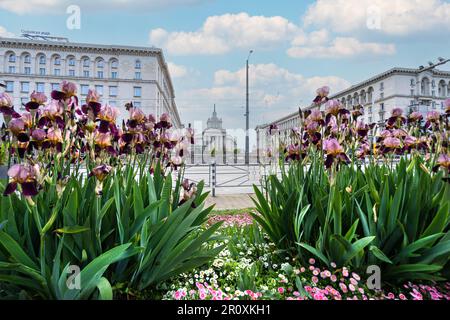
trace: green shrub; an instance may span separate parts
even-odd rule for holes
[[[173,188],[171,175],[163,176],[158,165],[153,175],[130,165],[104,179],[101,195],[96,195],[96,179],[72,175],[62,183],[54,178],[46,183],[43,190],[31,201],[15,193],[0,200],[0,291],[6,296],[51,299],[112,299],[115,286],[123,283],[138,290],[154,287],[169,278],[205,264],[219,253],[222,247],[208,249],[205,245],[215,239],[213,235],[220,223],[206,229],[202,227],[213,207],[205,209],[203,205],[207,195],[202,190],[203,184],[198,185],[197,196],[179,206],[180,176]],[[69,290],[66,282],[70,265],[80,266],[81,290]]]

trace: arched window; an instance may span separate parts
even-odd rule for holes
[[[71,66],[75,66],[76,62],[75,57],[71,56],[69,57],[68,58],[68,65]]]
[[[45,54],[44,56],[43,54],[39,56],[39,64],[44,65],[46,64],[46,59]]]
[[[115,59],[111,61],[111,68],[113,69],[117,69],[118,67],[118,60],[115,60]]]
[[[8,61],[12,63],[15,63],[16,61],[16,55],[14,53],[10,53],[8,57]]]
[[[102,59],[98,59],[96,63],[98,69],[99,68],[103,68],[104,66],[104,60]]]
[[[427,96],[431,95],[430,94],[430,80],[426,77],[422,79],[421,84],[421,94]]]
[[[53,64],[57,66],[61,65],[61,60],[60,56],[54,56],[53,63]]]
[[[89,58],[85,57],[82,61],[83,61],[83,67],[88,67],[90,66],[90,62]]]
[[[24,57],[24,63],[29,64],[31,63],[31,56],[30,54],[26,54]]]
[[[439,82],[438,93],[439,97],[446,97],[446,84],[444,80],[442,80]]]

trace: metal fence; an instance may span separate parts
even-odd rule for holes
[[[187,179],[197,183],[203,180],[206,188],[210,189],[213,197],[214,196],[219,193],[253,193],[253,185],[260,186],[264,178],[267,174],[267,167],[259,164],[239,165],[231,165],[218,164],[213,162],[209,164],[186,165],[184,174]]]

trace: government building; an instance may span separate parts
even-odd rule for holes
[[[120,120],[129,116],[124,106],[127,101],[142,109],[147,115],[152,113],[158,117],[163,113],[169,113],[176,129],[182,127],[175,100],[174,90],[168,68],[161,49],[150,47],[143,47],[89,44],[68,42],[27,39],[0,38],[0,81],[6,85],[5,91],[14,98],[14,103],[17,111],[21,110],[33,91],[42,92],[49,97],[52,90],[58,89],[60,83],[64,80],[76,83],[78,87],[78,94],[83,104],[90,89],[95,89],[102,97],[102,101],[120,109]]]
[[[364,113],[363,118],[366,123],[382,123],[389,118],[392,110],[398,107],[404,109],[405,115],[415,110],[425,114],[429,111],[435,110],[440,112],[444,112],[444,102],[450,95],[450,72],[438,70],[433,67],[421,67],[416,69],[404,68],[394,68],[363,81],[329,97],[341,101],[344,106],[350,109],[358,104],[364,107]],[[292,128],[299,127],[299,113],[295,112],[273,122],[256,126],[258,159],[262,158],[269,144],[268,128],[275,123],[279,127],[281,141],[288,138]],[[302,110],[318,108],[312,105]],[[325,103],[320,109],[325,111]]]

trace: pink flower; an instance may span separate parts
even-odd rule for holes
[[[319,281],[318,277],[314,276],[312,278],[312,282],[315,284],[317,284]]]
[[[412,122],[421,121],[423,118],[422,114],[419,112],[412,112],[409,117],[410,122]]]
[[[330,279],[332,282],[336,282],[337,280],[337,279],[336,275],[331,275]]]
[[[285,292],[284,288],[280,287],[278,289],[278,293],[281,294],[283,294]]]
[[[399,299],[402,300],[407,300],[406,296],[403,294],[399,294]]]
[[[392,137],[388,137],[384,139],[383,144],[386,147],[396,149],[401,147],[401,143],[400,139]]]
[[[0,108],[10,108],[12,105],[12,99],[7,93],[3,92],[1,93],[0,94]]]
[[[77,89],[77,87],[75,83],[69,82],[64,80],[61,84],[61,91],[67,94],[65,95],[68,97],[70,97],[76,95]]]
[[[343,293],[347,293],[348,291],[347,286],[343,283],[339,283],[340,288]]]
[[[317,95],[321,97],[327,97],[329,95],[330,89],[328,86],[323,86],[325,87],[322,87],[316,90]]]
[[[309,260],[309,264],[314,265],[315,263],[315,259],[311,258]]]
[[[42,105],[47,102],[47,98],[45,94],[41,92],[39,92],[33,91],[31,95],[30,94],[31,101],[35,102],[40,105]]]
[[[326,151],[327,155],[331,155],[335,156],[339,155],[344,152],[344,149],[343,148],[335,138],[331,138],[333,139],[328,139],[324,141],[323,146],[324,151]]]
[[[431,111],[427,113],[427,121],[432,122],[436,122],[440,119],[440,115],[439,112],[435,111]]]
[[[349,284],[349,286],[348,286],[350,290],[350,291],[354,292],[356,289],[354,285],[353,284]]]
[[[102,106],[98,114],[98,118],[101,120],[112,123],[115,123],[117,117],[119,113],[118,109],[110,106],[111,105],[106,105]]]
[[[403,114],[403,110],[400,108],[394,108],[392,111],[392,117],[401,117]]]
[[[326,114],[331,114],[336,116],[342,108],[342,105],[340,101],[336,100],[332,99],[334,100],[329,100],[326,104]]]
[[[349,276],[349,272],[347,268],[344,267],[342,271],[342,273],[344,277],[348,277]]]

